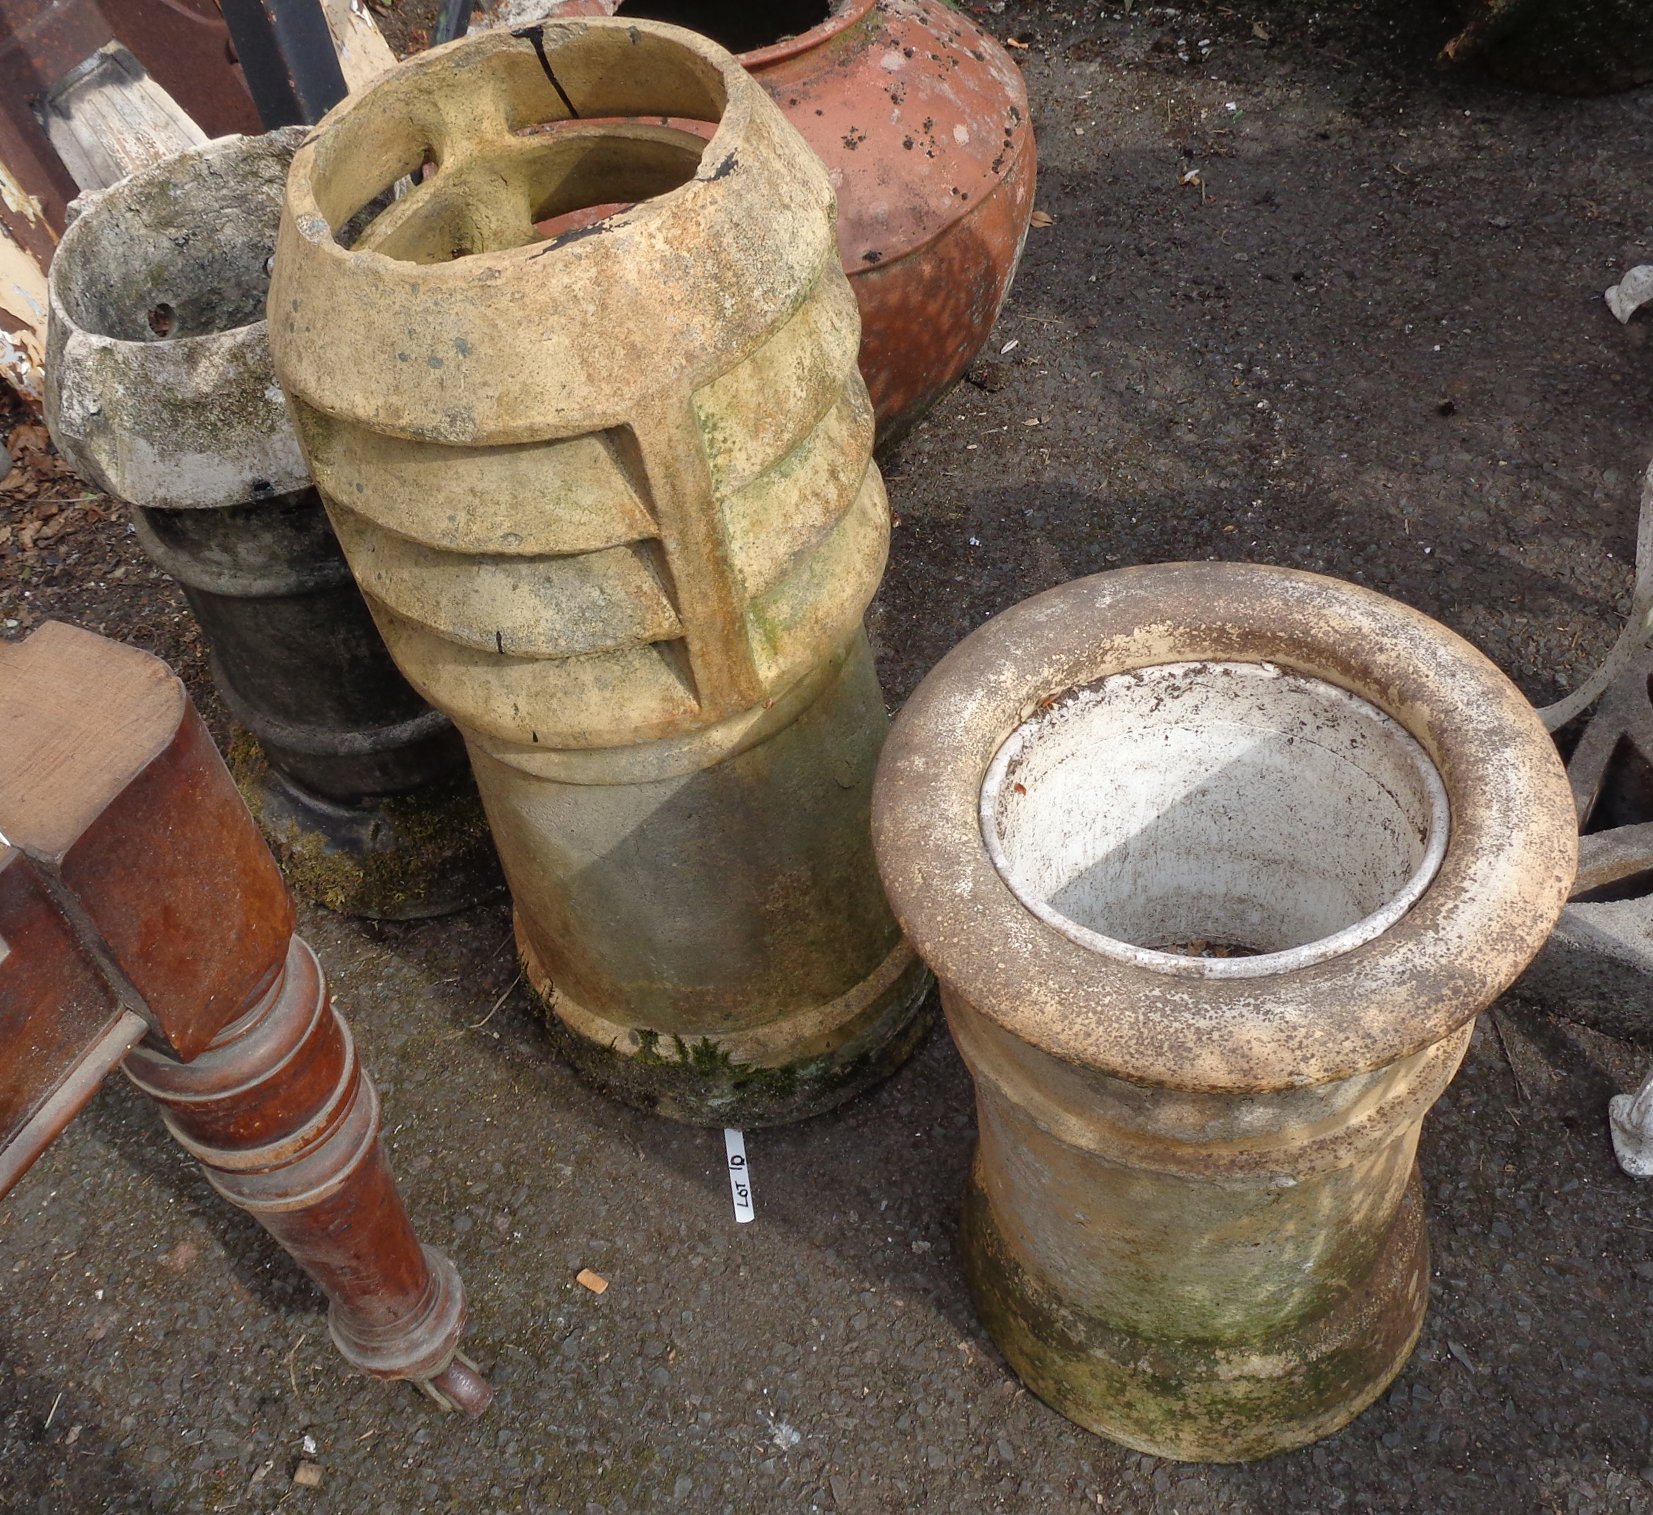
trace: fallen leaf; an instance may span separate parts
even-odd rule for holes
[[[1025,418],[1022,424],[1026,427],[1036,427],[1042,424],[1041,419],[1037,417]]]
[[[181,1272],[188,1268],[203,1249],[199,1243],[191,1241],[183,1241],[160,1259],[163,1265],[176,1272]]]
[[[1030,223],[1034,228],[1044,228],[1053,225],[1056,219],[1053,215],[1042,210],[1036,210],[1031,214]]]
[[[589,1269],[583,1269],[576,1275],[576,1282],[596,1294],[602,1294],[609,1286],[608,1281],[600,1275]]]
[[[14,491],[20,488],[32,478],[28,469],[19,464],[13,466],[0,483],[0,490],[8,491]]]
[[[49,434],[46,427],[38,423],[27,423],[14,428],[8,439],[8,449],[14,453],[21,450],[29,450],[44,451],[49,445]]]
[[[323,1473],[319,1465],[309,1462],[300,1462],[294,1472],[292,1482],[295,1486],[309,1488],[318,1488],[322,1485]]]
[[[1267,42],[1272,40],[1270,32],[1260,23],[1254,23],[1252,30],[1252,35],[1258,39]]]
[[[79,1425],[73,1425],[69,1430],[64,1440],[63,1445],[68,1446],[74,1445],[79,1438],[81,1432],[83,1427]]]

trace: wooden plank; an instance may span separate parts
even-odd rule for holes
[[[208,137],[123,45],[112,40],[66,74],[48,93],[42,115],[50,141],[82,192],[104,189],[138,169],[148,167],[185,148],[206,143]]]
[[[58,863],[98,816],[174,740],[187,703],[183,687],[166,665],[145,652],[51,620],[22,641],[0,646],[0,834],[41,862]]]
[[[2,1199],[81,1109],[85,1107],[105,1079],[146,1032],[148,1026],[139,1016],[124,1010],[101,1038],[82,1054],[57,1086],[13,1135],[0,1144],[0,1197]]]
[[[359,92],[398,62],[394,53],[379,31],[363,0],[321,0],[324,13],[348,91],[353,94]]]

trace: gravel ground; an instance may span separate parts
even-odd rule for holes
[[[1420,1349],[1381,1403],[1319,1447],[1241,1467],[1180,1466],[1137,1456],[1078,1431],[1018,1388],[973,1320],[953,1252],[954,1214],[974,1135],[968,1078],[941,1033],[892,1082],[832,1116],[749,1137],[758,1221],[734,1226],[716,1133],[676,1127],[604,1103],[554,1061],[513,977],[505,908],[492,905],[437,922],[385,927],[302,913],[385,1097],[386,1128],[417,1225],[460,1264],[472,1296],[472,1348],[501,1392],[481,1422],[442,1418],[406,1389],[349,1377],[328,1343],[318,1295],[254,1225],[216,1200],[145,1104],[117,1079],[0,1208],[0,1508],[14,1511],[644,1512],[1227,1512],[1626,1512],[1653,1509],[1651,1192],[1616,1172],[1603,1126],[1605,1096],[1640,1079],[1653,1053],[1506,1005],[1484,1020],[1463,1072],[1426,1124],[1422,1153],[1437,1262],[1432,1310]],[[1430,4],[1172,10],[1008,5],[985,21],[1018,42],[1035,107],[1047,212],[987,360],[886,463],[900,529],[873,623],[892,704],[969,628],[1030,592],[1111,565],[1208,556],[1291,564],[1359,579],[1437,615],[1482,647],[1536,700],[1569,688],[1606,649],[1628,599],[1636,480],[1653,440],[1647,325],[1617,326],[1599,296],[1626,266],[1652,260],[1653,90],[1593,102],[1527,97],[1429,66],[1451,24]],[[10,637],[53,614],[133,639],[175,660],[220,732],[198,641],[175,587],[148,571],[109,502],[88,501],[44,541],[40,500],[80,498],[41,461],[0,513],[0,616]],[[291,1486],[302,1457],[322,1466],[321,1489]],[[572,1282],[586,1266],[612,1281],[599,1297]]]

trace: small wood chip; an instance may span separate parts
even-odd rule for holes
[[[576,1282],[596,1294],[602,1294],[609,1286],[608,1281],[600,1275],[589,1269],[583,1269],[576,1275]]]
[[[293,1475],[292,1483],[296,1486],[310,1488],[320,1488],[323,1480],[323,1471],[318,1464],[305,1461],[299,1463]]]

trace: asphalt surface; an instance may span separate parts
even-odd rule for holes
[[[884,1087],[825,1118],[747,1137],[758,1219],[735,1226],[717,1133],[674,1126],[605,1103],[553,1060],[514,975],[505,907],[494,904],[437,922],[385,927],[302,913],[382,1093],[394,1163],[421,1234],[455,1258],[472,1296],[471,1349],[500,1391],[480,1422],[443,1417],[408,1389],[351,1377],[328,1343],[319,1295],[253,1223],[217,1200],[147,1106],[116,1078],[0,1208],[0,1510],[24,1512],[693,1512],[1294,1512],[1626,1512],[1652,1509],[1653,1189],[1618,1174],[1605,1134],[1604,1101],[1653,1066],[1653,1052],[1506,1005],[1484,1020],[1462,1073],[1427,1122],[1421,1151],[1436,1261],[1431,1312],[1418,1352],[1382,1401],[1319,1447],[1238,1467],[1179,1466],[1137,1456],[1076,1429],[1018,1387],[973,1319],[954,1255],[954,1217],[974,1135],[969,1079],[942,1032]],[[1213,557],[1291,564],[1358,579],[1438,616],[1487,651],[1535,700],[1555,698],[1605,652],[1628,600],[1637,478],[1653,448],[1653,364],[1645,319],[1620,328],[1600,296],[1628,265],[1653,259],[1653,90],[1588,102],[1528,96],[1430,65],[1451,24],[1432,4],[1184,10],[1009,6],[981,19],[1018,42],[1035,108],[1046,212],[985,362],[886,463],[900,528],[872,624],[892,707],[956,639],[1001,608],[1065,578],[1131,563]],[[149,574],[117,511],[0,561],[0,619],[12,637],[52,614],[127,636],[176,660],[215,723],[200,652],[176,587]],[[292,1485],[300,1460],[320,1466],[320,1489]],[[583,1267],[611,1281],[600,1297],[574,1283]]]

